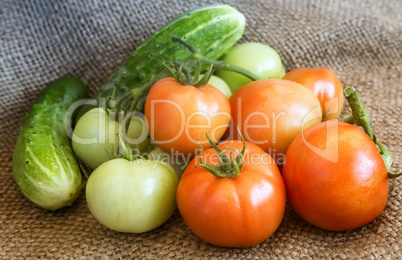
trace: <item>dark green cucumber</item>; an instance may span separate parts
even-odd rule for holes
[[[245,26],[245,16],[232,7],[224,4],[218,4],[201,7],[191,10],[180,15],[172,21],[160,29],[150,38],[135,50],[135,51],[116,73],[112,75],[108,82],[94,95],[95,99],[110,96],[115,88],[115,97],[118,99],[130,90],[141,86],[150,80],[163,70],[163,66],[154,58],[157,58],[162,62],[173,61],[185,61],[191,57],[191,53],[183,46],[170,40],[173,35],[183,39],[205,56],[209,58],[216,59],[223,55],[242,37]],[[80,114],[82,114],[90,109],[88,106],[81,109]]]
[[[36,100],[29,110],[20,128],[20,132],[16,144],[12,160],[13,178],[17,183],[24,195],[31,201],[40,207],[51,210],[55,210],[65,206],[70,206],[77,197],[82,185],[81,175],[80,170],[73,153],[69,136],[66,129],[66,116],[69,106],[78,100],[88,97],[88,90],[85,84],[79,79],[72,77],[63,77],[49,84],[38,96]]]

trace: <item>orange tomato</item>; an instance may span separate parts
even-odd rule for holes
[[[157,146],[166,152],[178,152],[187,155],[194,155],[199,146],[199,142],[203,148],[211,147],[206,138],[207,131],[215,142],[220,139],[228,127],[230,119],[230,105],[228,99],[218,90],[210,85],[206,85],[198,88],[187,85],[182,85],[173,78],[165,78],[158,81],[151,89],[147,97],[145,105],[145,114],[150,135]]]
[[[289,71],[283,78],[284,79],[294,81],[304,86],[312,91],[316,95],[320,102],[322,109],[322,114],[324,115],[328,112],[327,116],[322,120],[324,121],[338,118],[342,110],[344,102],[342,85],[340,80],[334,72],[327,68],[300,68]]]
[[[199,156],[192,160],[181,177],[176,195],[178,208],[186,224],[200,238],[214,245],[229,247],[249,247],[262,242],[272,235],[278,228],[284,216],[286,201],[285,187],[277,165],[271,157],[256,145],[246,142],[245,166],[235,178],[223,177],[217,177],[199,165],[200,161]],[[202,158],[204,162],[215,165],[220,163],[215,149],[211,148],[202,152]],[[244,144],[240,141],[234,140],[223,143],[227,146],[241,150]],[[220,143],[219,147],[229,153],[234,152]]]
[[[239,125],[244,138],[248,141],[258,145],[266,152],[273,156],[279,165],[282,163],[287,149],[290,144],[297,135],[304,129],[321,122],[322,115],[319,101],[313,93],[297,83],[286,80],[269,80],[263,80],[255,81],[245,85],[233,93],[230,99],[230,103],[232,111],[232,119],[230,131],[230,135],[229,139],[241,139],[235,129]]]
[[[385,164],[375,144],[366,133],[356,126],[336,121],[327,121],[309,128],[292,142],[286,154],[286,160],[282,171],[289,203],[297,214],[306,221],[316,226],[327,230],[338,231],[343,231],[360,227],[374,220],[383,210],[387,202],[388,190],[388,176]]]

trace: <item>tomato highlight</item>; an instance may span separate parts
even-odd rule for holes
[[[294,81],[298,83],[311,90],[316,95],[320,102],[322,110],[323,117],[323,121],[325,121],[338,118],[341,113],[343,107],[344,101],[343,94],[343,90],[341,82],[337,76],[334,72],[327,68],[299,68],[290,71],[284,75],[283,79]]]

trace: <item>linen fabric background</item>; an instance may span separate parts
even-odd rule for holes
[[[1,0],[0,5],[0,137],[0,259],[23,258],[146,258],[150,259],[171,258],[203,258],[207,259],[226,258],[238,259],[295,258],[357,258],[372,259],[380,257],[397,258],[402,256],[402,179],[390,180],[389,201],[383,213],[371,223],[361,228],[346,232],[330,232],[316,228],[299,218],[288,205],[282,224],[274,235],[259,245],[247,249],[217,247],[200,240],[187,227],[177,211],[163,226],[145,234],[128,234],[115,232],[99,224],[88,211],[84,191],[74,205],[54,212],[46,211],[36,207],[25,199],[11,176],[11,159],[19,127],[29,107],[42,88],[49,82],[59,77],[69,74],[79,77],[90,76],[90,89],[93,94],[132,52],[159,28],[181,13],[191,8],[216,2],[191,0],[183,1],[138,1],[92,0],[82,1]],[[246,15],[247,21],[245,33],[240,42],[256,41],[268,44],[277,50],[282,58],[287,71],[299,67],[327,67],[336,72],[345,87],[349,84],[356,86],[362,101],[371,116],[375,132],[381,141],[387,145],[395,160],[394,171],[402,171],[401,145],[402,87],[401,83],[402,61],[402,0],[330,1],[251,0],[247,1],[221,1],[235,7]]]

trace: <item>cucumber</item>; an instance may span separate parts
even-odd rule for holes
[[[80,99],[88,97],[88,90],[85,84],[79,79],[72,77],[63,77],[49,84],[38,96],[36,100],[30,108],[20,129],[12,159],[12,168],[13,172],[12,176],[25,196],[36,205],[45,209],[54,210],[71,205],[77,197],[82,186],[81,173],[73,153],[70,139],[67,133],[65,122],[67,110],[71,104]]]
[[[113,74],[107,83],[101,87],[99,91],[94,95],[94,99],[110,96],[115,88],[114,97],[118,99],[130,90],[141,86],[145,83],[149,81],[164,69],[162,65],[154,58],[156,58],[163,62],[170,61],[185,61],[191,57],[191,53],[183,46],[170,40],[173,35],[183,39],[205,56],[212,59],[217,59],[222,56],[242,37],[245,26],[245,16],[231,6],[223,4],[217,4],[196,8],[182,14],[154,33],[154,35],[136,49],[132,55],[125,61],[117,72]],[[81,115],[92,107],[87,106],[83,106],[79,114]]]

